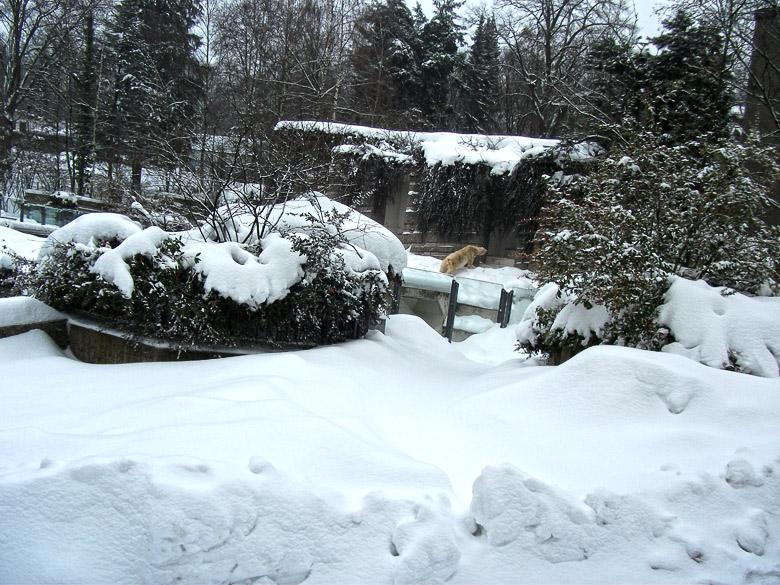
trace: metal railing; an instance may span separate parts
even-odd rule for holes
[[[457,329],[458,309],[468,309],[471,318],[489,319],[505,328],[512,322],[519,322],[525,309],[531,301],[536,290],[530,286],[509,286],[499,283],[475,279],[464,275],[453,276],[432,271],[413,268],[405,268],[403,274],[404,279],[403,286],[409,295],[412,290],[427,291],[429,296],[437,297],[442,300],[446,297],[446,309],[443,316],[442,334],[452,342],[453,331]],[[393,312],[398,312],[403,294],[399,285],[394,296]]]

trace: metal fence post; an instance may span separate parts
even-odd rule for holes
[[[390,313],[392,315],[398,314],[400,310],[400,305],[402,285],[402,281],[400,277],[397,277],[394,281],[393,287],[391,308]]]
[[[451,344],[453,331],[456,308],[459,283],[453,278],[451,286],[445,330],[445,336]]]
[[[514,290],[507,291],[504,289],[502,289],[502,296],[504,300],[504,307],[503,312],[501,316],[500,328],[506,328],[508,324],[511,314],[512,307],[512,303]]]
[[[499,306],[497,315],[496,322],[503,328],[504,315],[506,310],[506,299],[507,291],[502,287],[500,294]]]

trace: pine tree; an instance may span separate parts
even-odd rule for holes
[[[463,43],[463,27],[459,24],[457,10],[465,3],[460,0],[434,0],[435,12],[430,21],[425,24],[422,30],[421,54],[419,55],[420,71],[424,83],[420,99],[422,113],[429,125],[440,128],[449,128],[453,117],[452,99],[454,74],[460,64],[459,48]]]
[[[85,18],[84,31],[84,49],[80,71],[74,77],[75,95],[76,101],[75,105],[74,134],[75,147],[74,162],[77,194],[84,196],[89,180],[89,169],[94,159],[95,149],[95,116],[97,84],[97,66],[95,53],[94,32],[94,16],[91,10]]]
[[[354,72],[353,84],[358,110],[372,122],[380,125],[392,120],[398,124],[398,116],[407,117],[409,112],[415,110],[420,81],[417,59],[417,47],[419,43],[418,29],[411,12],[403,0],[387,0],[377,2],[369,6],[357,23],[358,38],[351,59]]]
[[[141,168],[150,161],[164,162],[169,156],[184,152],[189,146],[194,115],[200,95],[200,68],[194,56],[200,40],[190,32],[200,11],[198,0],[121,0],[113,22],[111,46],[115,61],[114,97],[109,126],[115,138],[111,147],[115,156],[122,155],[132,168],[132,185],[135,190],[140,190]]]
[[[658,53],[648,60],[648,91],[656,97],[652,102],[652,120],[657,133],[666,134],[676,141],[694,139],[704,134],[710,134],[714,137],[725,137],[728,133],[728,123],[730,108],[734,101],[725,83],[730,79],[727,69],[728,63],[723,54],[724,44],[720,34],[713,26],[694,22],[684,10],[678,10],[671,18],[663,21],[664,32],[651,40],[658,47]]]
[[[487,133],[497,130],[496,116],[501,89],[501,75],[500,52],[498,41],[498,34],[494,17],[486,18],[482,15],[478,23],[468,55],[463,65],[460,107],[460,115],[463,119],[464,130],[471,132],[480,132]]]
[[[552,182],[537,234],[537,273],[540,282],[556,282],[565,296],[588,309],[597,305],[605,307],[612,319],[600,337],[591,343],[609,343],[656,349],[668,342],[655,319],[672,276],[705,281],[712,286],[725,286],[745,294],[780,294],[780,260],[776,253],[780,244],[780,228],[767,225],[761,216],[769,204],[767,193],[779,170],[773,150],[750,141],[742,145],[724,140],[708,142],[698,140],[669,144],[666,136],[622,129],[623,138],[586,176],[556,185]],[[580,342],[574,339],[567,341],[552,329],[557,311],[539,313],[541,332],[549,344]]]

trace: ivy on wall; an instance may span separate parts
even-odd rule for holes
[[[546,177],[563,171],[560,158],[552,151],[522,160],[509,175],[491,175],[491,166],[456,163],[446,166],[439,164],[429,167],[424,167],[414,203],[418,212],[418,226],[422,231],[435,230],[445,236],[463,238],[473,233],[478,233],[482,244],[486,246],[492,234],[502,236],[513,233],[519,237],[524,247],[529,247],[536,228],[536,218],[540,211],[546,187]]]

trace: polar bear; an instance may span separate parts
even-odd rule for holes
[[[452,253],[445,258],[441,263],[440,272],[454,275],[457,270],[467,265],[469,269],[474,268],[473,263],[476,256],[480,256],[488,253],[485,248],[472,245],[468,245],[460,250]]]

